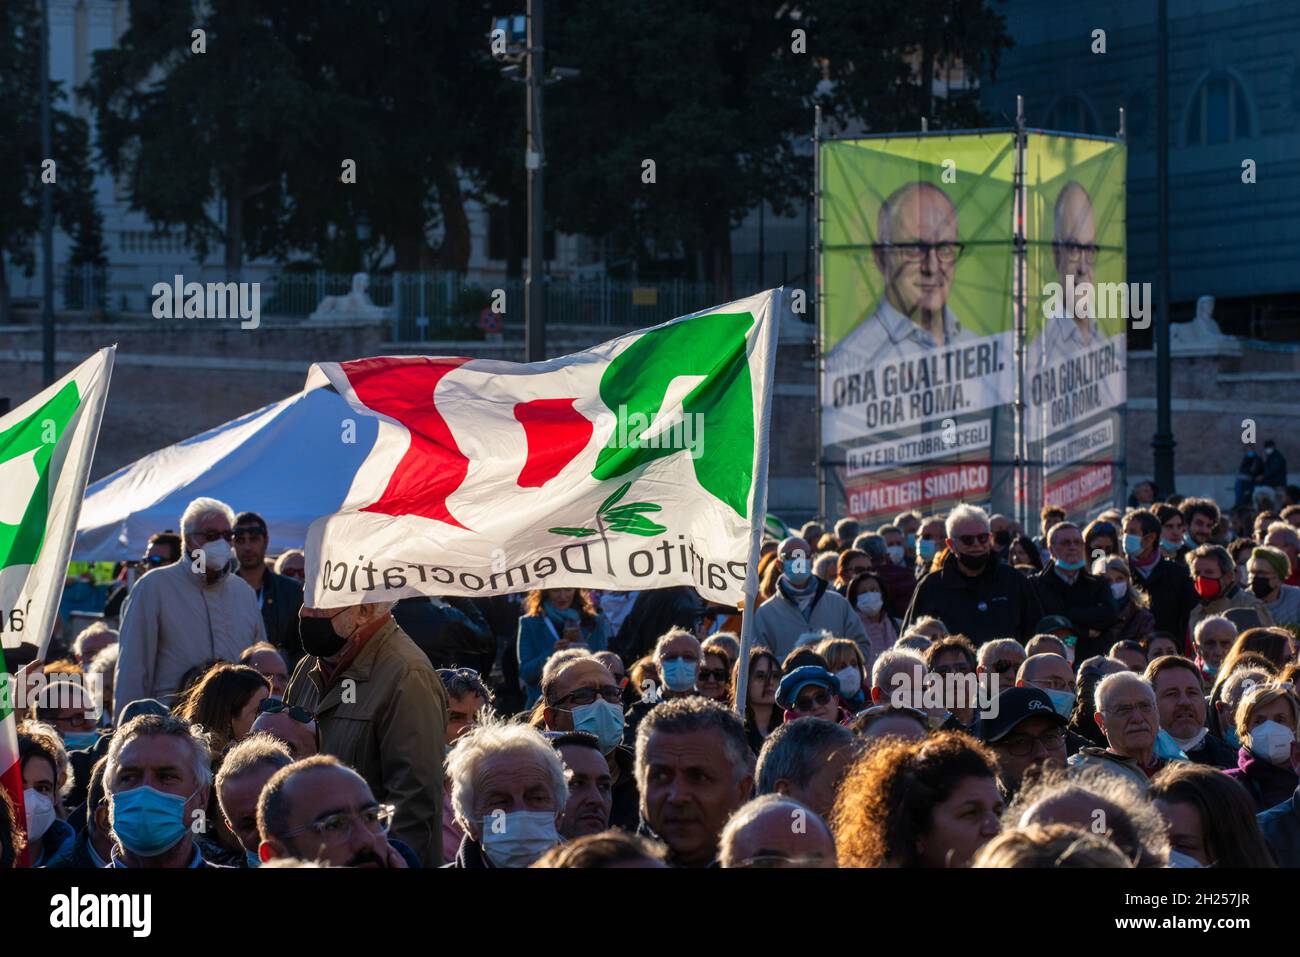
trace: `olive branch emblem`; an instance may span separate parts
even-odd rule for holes
[[[667,528],[647,518],[644,513],[662,512],[662,505],[650,502],[635,502],[619,505],[630,489],[632,482],[626,482],[607,498],[597,510],[594,520],[596,528],[584,527],[554,527],[547,530],[551,533],[581,538],[599,534],[604,543],[608,570],[613,575],[607,532],[625,532],[647,537],[663,533]]]

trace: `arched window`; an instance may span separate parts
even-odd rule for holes
[[[1216,72],[1206,77],[1195,90],[1189,103],[1186,119],[1185,134],[1185,145],[1215,145],[1249,137],[1251,133],[1250,111],[1244,88],[1236,78],[1227,72]]]
[[[1067,94],[1057,99],[1049,111],[1046,126],[1050,130],[1096,135],[1100,132],[1100,126],[1093,108],[1078,95]]]

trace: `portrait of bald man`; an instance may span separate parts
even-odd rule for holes
[[[948,304],[957,263],[964,246],[958,239],[958,215],[955,206],[943,190],[932,184],[920,182],[904,185],[889,196],[879,209],[872,259],[883,280],[883,295],[870,315],[832,349],[828,356],[828,367],[833,371],[857,370],[912,354],[971,341],[975,337],[964,330]]]
[[[1098,252],[1096,220],[1091,198],[1084,187],[1076,181],[1070,181],[1063,186],[1054,205],[1054,222],[1052,252],[1057,279],[1063,290],[1067,289],[1067,276],[1073,276],[1074,304],[1066,303],[1062,294],[1062,308],[1052,308],[1043,336],[1049,364],[1056,358],[1074,354],[1095,344],[1103,338],[1096,320],[1095,289],[1093,296],[1084,299],[1084,289],[1093,285]]]

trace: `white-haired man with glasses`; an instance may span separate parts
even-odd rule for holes
[[[945,523],[947,554],[940,569],[921,579],[903,623],[903,631],[923,616],[932,616],[941,620],[951,634],[962,634],[977,647],[996,638],[1012,637],[1025,644],[1033,637],[1035,624],[1042,618],[1041,604],[1031,582],[1010,566],[1002,562],[992,543],[989,517],[983,509],[963,503],[950,510]]]
[[[883,294],[872,312],[834,347],[827,358],[832,373],[860,371],[919,352],[956,345],[972,340],[948,305],[957,263],[965,247],[958,240],[958,213],[951,199],[935,184],[916,182],[904,185],[889,195],[879,209],[871,258],[882,279]]]
[[[1124,671],[1108,675],[1098,684],[1095,691],[1096,711],[1094,719],[1106,738],[1107,748],[1083,748],[1069,760],[1070,767],[1079,772],[1093,768],[1125,778],[1145,793],[1149,780],[1168,762],[1157,754],[1157,741],[1160,730],[1157,698],[1154,689],[1144,678],[1133,672]]]
[[[231,547],[235,514],[227,504],[208,497],[191,501],[181,518],[183,549],[180,561],[148,571],[130,590],[123,609],[119,642],[120,650],[114,685],[114,714],[135,699],[154,698],[165,701],[178,690],[182,678],[194,666],[216,659],[238,662],[243,649],[267,639],[256,594],[248,584],[232,572],[239,566]]]
[[[400,868],[408,866],[406,857],[387,837],[395,812],[394,806],[379,804],[362,776],[330,755],[319,755],[293,763],[276,772],[266,783],[257,801],[258,855],[262,863],[285,857],[321,862],[335,867]]]

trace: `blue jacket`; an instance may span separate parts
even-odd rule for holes
[[[540,682],[544,665],[552,653],[559,636],[557,630],[549,623],[545,614],[521,617],[519,621],[517,642],[520,678],[524,682],[527,693],[526,707],[531,708],[540,697]],[[607,650],[609,638],[608,624],[602,616],[598,615],[591,624],[580,624],[582,636],[592,652]]]
[[[1300,791],[1281,803],[1257,815],[1257,821],[1262,834],[1279,867],[1300,867]]]

